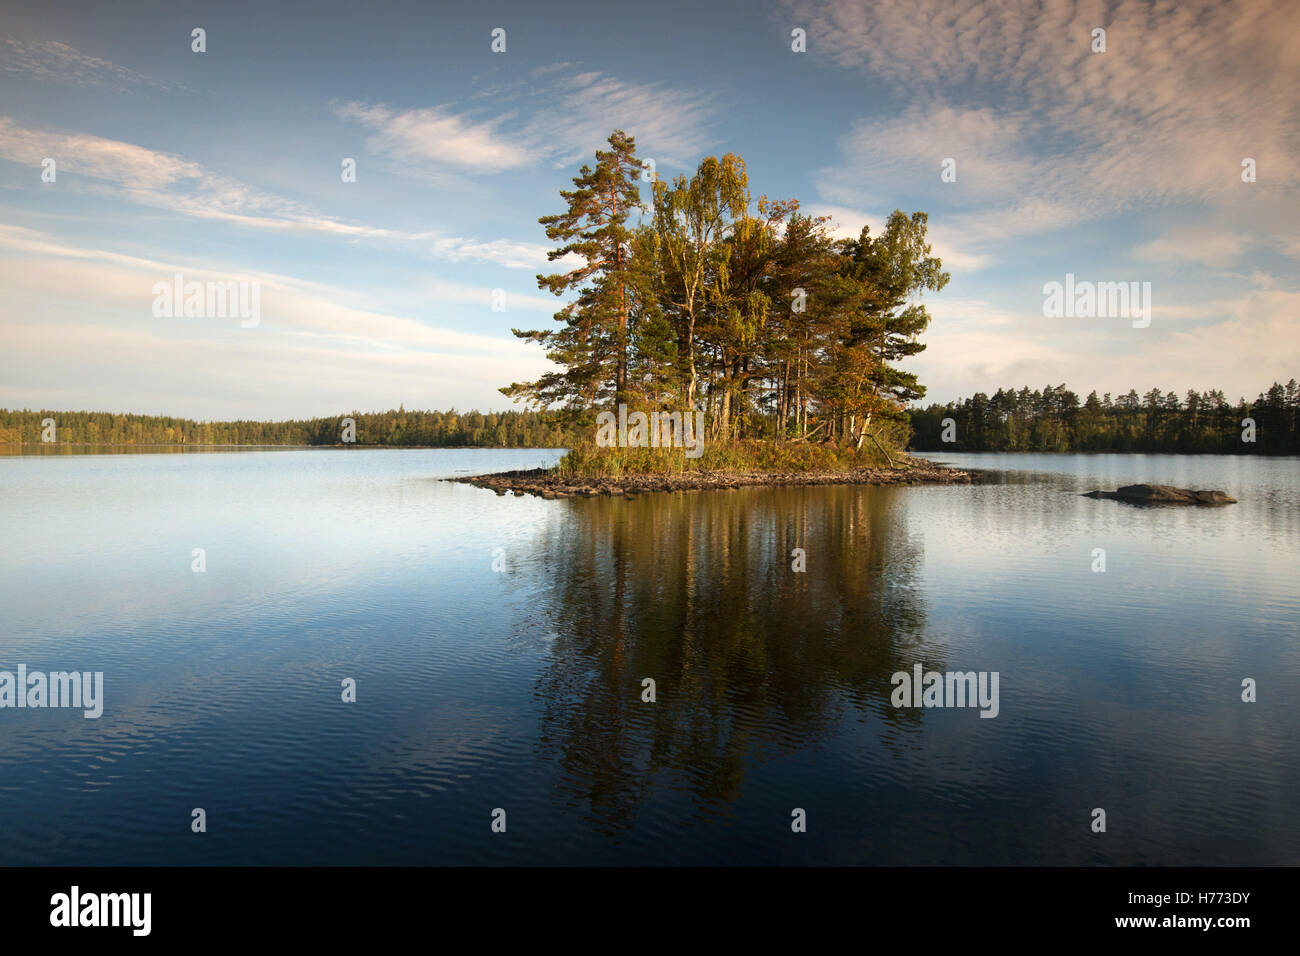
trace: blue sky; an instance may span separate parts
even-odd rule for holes
[[[690,171],[703,155],[737,152],[747,160],[754,197],[796,198],[850,235],[896,208],[929,212],[934,246],[954,278],[942,293],[926,297],[935,320],[913,367],[938,401],[1001,386],[1065,382],[1080,392],[1223,387],[1232,399],[1300,374],[1300,105],[1300,5],[1292,2],[850,2],[356,4],[7,4],[0,23],[0,406],[107,409],[211,418],[278,418],[396,407],[510,407],[496,387],[545,370],[540,350],[512,338],[509,328],[549,326],[556,301],[535,287],[548,245],[536,217],[560,210],[559,192],[615,126],[628,131],[665,177]],[[1154,316],[1146,329],[1121,318],[1044,318],[1043,285],[1070,273],[1082,280],[1151,282]],[[179,273],[195,281],[258,280],[262,321],[154,317],[152,286]],[[1256,160],[1257,182],[1241,182],[1242,158]],[[1091,52],[1093,27],[1106,29],[1106,53]],[[206,30],[206,53],[191,52],[192,28]],[[807,53],[791,51],[793,28],[807,31]],[[357,182],[341,181],[343,158],[357,160]],[[506,29],[506,52],[491,52],[491,30]],[[56,159],[56,182],[41,182],[44,158]],[[956,182],[941,181],[943,159],[956,160]],[[506,311],[491,310],[492,289],[506,290]]]

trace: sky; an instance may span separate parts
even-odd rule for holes
[[[511,408],[497,388],[550,368],[538,346],[514,339],[509,329],[549,327],[560,300],[536,287],[549,245],[537,217],[561,211],[560,193],[616,127],[626,130],[664,178],[692,172],[702,156],[736,152],[746,160],[753,196],[800,200],[803,211],[832,216],[838,234],[851,237],[896,209],[928,212],[933,247],[953,279],[924,300],[933,317],[925,352],[907,362],[936,402],[1002,387],[1066,384],[1080,393],[1222,388],[1233,401],[1300,374],[1300,2],[1179,0],[933,2],[928,0],[515,3],[7,3],[0,13],[0,407],[124,411],[208,419],[308,417],[392,408]],[[1151,283],[1151,320],[1044,315],[1045,283],[1075,281]],[[185,281],[258,283],[260,320],[155,315],[155,285],[181,274]],[[192,50],[194,28],[204,29],[205,51]],[[1243,182],[1243,160],[1254,160],[1255,182]],[[344,182],[343,160],[355,160],[355,181]],[[504,30],[505,51],[492,50],[495,29]]]

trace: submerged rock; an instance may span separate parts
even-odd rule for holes
[[[1236,499],[1219,490],[1194,490],[1174,488],[1170,486],[1146,484],[1137,484],[1121,487],[1114,492],[1094,491],[1084,494],[1085,497],[1117,500],[1147,504],[1177,504],[1222,505],[1236,503]]]

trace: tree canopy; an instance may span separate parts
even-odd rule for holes
[[[925,349],[919,338],[931,319],[919,296],[943,288],[949,277],[926,241],[927,214],[894,211],[877,237],[864,227],[857,239],[836,239],[829,217],[802,214],[797,200],[752,197],[746,163],[737,154],[704,157],[692,175],[651,179],[648,202],[642,203],[639,184],[646,176],[632,137],[617,129],[592,166],[583,166],[571,190],[560,191],[566,210],[539,219],[556,245],[550,259],[579,259],[568,272],[538,276],[539,288],[577,297],[554,314],[559,328],[513,331],[517,336],[540,343],[559,368],[533,381],[506,385],[502,393],[542,408],[560,408],[575,420],[589,420],[597,410],[620,402],[646,410],[705,410],[711,440],[816,437],[860,445],[868,438],[900,444],[907,435],[905,404],[926,394],[914,374],[900,370],[896,363]],[[634,228],[629,222],[632,210],[644,213]]]

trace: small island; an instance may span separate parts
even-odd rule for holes
[[[939,466],[921,459],[907,458],[896,467],[863,467],[840,469],[799,468],[790,470],[691,469],[673,473],[636,473],[616,475],[584,475],[561,468],[520,470],[448,479],[493,490],[499,493],[531,494],[547,499],[578,497],[616,496],[631,497],[641,493],[707,490],[732,490],[750,486],[776,486],[850,484],[873,485],[968,484],[973,480],[970,472]]]
[[[905,452],[912,433],[907,409],[926,389],[897,363],[926,349],[919,338],[931,321],[920,295],[942,290],[950,279],[927,241],[927,213],[894,210],[877,236],[864,227],[855,239],[837,238],[831,217],[801,214],[797,199],[752,198],[746,164],[737,154],[704,157],[693,175],[662,181],[637,155],[633,137],[617,129],[561,196],[566,208],[538,220],[554,244],[547,257],[567,270],[537,277],[539,288],[571,299],[555,313],[556,328],[512,331],[517,337],[541,345],[557,370],[501,388],[502,393],[550,417],[578,438],[556,468],[465,479],[481,486],[553,497],[768,484],[900,484],[969,482],[970,475],[911,458]],[[650,182],[649,203],[642,203],[640,183]],[[628,220],[634,210],[643,214],[637,225]]]

